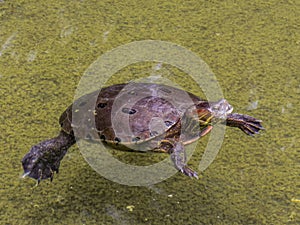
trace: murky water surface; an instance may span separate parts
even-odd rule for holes
[[[1,112],[0,152],[1,156],[0,171],[0,224],[300,224],[300,145],[299,141],[300,113],[300,65],[299,2],[295,0],[283,1],[129,1],[17,1],[1,0],[0,5],[0,97]],[[22,171],[20,160],[32,145],[57,134],[59,130],[58,117],[72,101],[76,87],[84,71],[101,55],[118,46],[135,41],[149,39],[173,42],[194,52],[208,64],[216,76],[226,98],[234,107],[236,112],[249,114],[263,120],[266,130],[254,138],[249,137],[236,129],[227,129],[222,147],[215,161],[201,174],[199,180],[191,179],[179,173],[160,183],[146,187],[131,187],[112,182],[97,174],[86,162],[76,146],[72,147],[62,162],[59,173],[52,183],[45,181],[37,187],[32,179],[21,179]],[[155,74],[165,76],[196,94],[201,94],[197,86],[181,71],[160,64],[146,63],[125,68],[111,79],[109,83],[119,83]],[[117,157],[132,162],[147,162],[162,159],[162,155],[121,152]],[[206,136],[198,145],[196,152],[189,163],[193,168],[197,167],[208,139]]]

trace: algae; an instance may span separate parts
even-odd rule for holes
[[[0,143],[1,147],[0,180],[0,224],[235,224],[300,224],[300,178],[299,110],[300,94],[300,65],[299,2],[295,0],[283,1],[272,0],[262,1],[178,1],[135,1],[62,1],[2,0],[0,4],[0,86],[1,124]],[[215,161],[201,175],[199,180],[193,180],[178,174],[156,185],[147,187],[130,187],[117,184],[105,179],[92,170],[82,157],[76,146],[72,147],[62,163],[60,171],[52,183],[46,181],[36,188],[33,180],[21,179],[22,171],[20,160],[33,144],[58,134],[59,128],[58,117],[72,101],[76,87],[84,71],[102,54],[118,46],[135,41],[148,39],[169,41],[181,45],[199,55],[210,67],[216,76],[226,98],[234,107],[236,112],[245,113],[262,119],[266,130],[253,139],[234,129],[227,129],[223,145]],[[149,74],[154,65],[145,63],[125,68],[109,82],[114,83],[123,82],[141,77],[141,73]],[[163,72],[173,80],[181,82],[187,90],[202,94],[181,70],[171,69]],[[197,150],[189,163],[196,168],[208,138],[206,136],[198,145]],[[145,155],[125,153],[122,157],[148,161]],[[153,161],[158,160],[160,156],[150,155]]]

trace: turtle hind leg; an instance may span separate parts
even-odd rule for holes
[[[181,142],[174,141],[168,140],[162,140],[160,144],[160,149],[163,151],[167,152],[171,155],[171,159],[175,166],[175,168],[182,172],[184,174],[190,177],[193,177],[198,179],[198,177],[197,173],[186,165],[186,154],[184,146]]]
[[[64,156],[67,152],[68,148],[74,144],[76,140],[72,134],[68,134],[62,131],[57,137],[44,141],[32,147],[30,151],[23,157],[22,162],[24,173],[23,177],[28,176],[35,179],[40,183],[40,181],[46,179],[50,178],[51,182],[53,179],[54,173],[59,171],[60,162]]]

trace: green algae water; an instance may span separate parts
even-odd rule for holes
[[[1,0],[0,5],[0,88],[1,121],[0,144],[1,161],[0,166],[0,224],[281,224],[300,224],[300,144],[299,140],[300,114],[299,106],[300,98],[300,21],[299,16],[300,4],[297,0],[281,1],[131,1],[15,1]],[[245,135],[238,129],[226,129],[226,135],[219,153],[213,163],[200,175],[199,180],[188,178],[179,173],[160,183],[145,187],[132,187],[118,184],[104,178],[98,174],[86,163],[77,146],[73,146],[62,161],[59,174],[55,176],[53,182],[44,181],[37,187],[32,179],[22,179],[21,159],[33,145],[43,140],[56,136],[59,131],[58,117],[72,101],[77,86],[85,70],[101,55],[121,45],[140,40],[160,40],[175,43],[192,51],[207,63],[217,78],[225,97],[234,107],[235,112],[248,114],[263,120],[265,131],[253,138]],[[117,73],[107,84],[124,82],[153,74],[156,63],[148,62],[127,67]],[[180,70],[166,66],[160,73],[197,95],[202,95],[201,90]],[[130,163],[156,162],[167,156],[158,154],[142,154],[130,152],[115,152],[117,158]],[[193,169],[197,167],[208,140],[206,136],[199,143],[189,163]]]

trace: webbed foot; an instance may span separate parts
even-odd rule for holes
[[[49,177],[52,182],[54,175],[54,173],[59,171],[60,162],[66,153],[69,147],[73,145],[76,141],[73,134],[68,134],[63,131],[62,130],[57,137],[44,141],[32,147],[30,151],[26,154],[22,160],[23,170],[24,168],[24,173],[23,177],[28,176],[35,179],[39,182],[44,179],[49,179]]]
[[[237,127],[241,129],[242,131],[248,135],[252,136],[259,133],[259,131],[264,129],[262,125],[261,126],[262,121],[250,116],[236,113],[231,114],[227,115],[226,123],[228,126]]]
[[[50,178],[51,182],[53,179],[55,171],[57,174],[59,170],[60,160],[54,160],[50,158],[48,153],[41,151],[38,150],[40,149],[36,147],[38,146],[34,146],[29,153],[26,154],[22,160],[22,163],[24,171],[23,177],[29,176],[30,177],[36,179],[39,184],[41,180]]]

